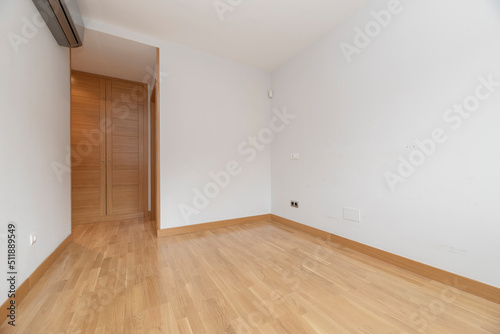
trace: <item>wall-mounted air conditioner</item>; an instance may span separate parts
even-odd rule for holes
[[[83,42],[84,30],[84,24],[76,0],[32,0],[55,38],[59,45],[72,48],[81,46]]]

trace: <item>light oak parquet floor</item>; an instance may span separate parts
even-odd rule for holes
[[[267,333],[280,334],[323,333],[402,334],[407,333],[500,334],[500,305],[433,281],[294,229],[266,221],[159,239],[154,238],[149,224],[139,219],[119,222],[73,226],[74,240],[41,279],[19,307],[16,328],[9,327],[5,321],[0,328],[0,333],[157,333],[180,334],[248,334]]]

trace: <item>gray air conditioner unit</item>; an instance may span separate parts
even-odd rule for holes
[[[84,24],[76,0],[32,0],[58,43],[61,46],[73,48],[81,46],[83,42],[84,30]]]

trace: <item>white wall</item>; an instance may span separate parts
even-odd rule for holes
[[[270,213],[270,144],[252,161],[247,163],[247,155],[238,154],[238,147],[248,136],[255,135],[263,128],[268,126],[271,114],[271,103],[267,95],[271,82],[269,74],[252,68],[174,44],[164,43],[160,51],[160,65],[163,75],[161,85],[160,147],[161,151],[161,224],[163,228],[236,218]],[[231,176],[228,186],[219,193],[205,208],[198,210],[193,203],[195,196],[194,189],[199,189],[202,193],[205,185],[211,182],[210,172],[216,173],[225,169],[229,161],[237,161],[243,169],[239,175]],[[189,206],[200,213],[190,215],[187,221],[180,212],[180,205]]]
[[[352,63],[348,63],[340,48],[341,41],[353,44],[355,26],[363,27],[373,19],[369,11],[387,9],[388,1],[374,1],[365,9],[307,49],[273,74],[274,107],[286,107],[298,117],[272,145],[272,213],[369,245],[492,285],[500,288],[500,213],[498,209],[500,197],[500,114],[497,109],[500,102],[500,88],[489,98],[482,102],[477,110],[456,129],[451,128],[458,123],[444,121],[443,116],[446,110],[475,92],[479,77],[491,74],[500,83],[500,4],[491,0],[468,1],[464,0],[418,1],[401,0],[399,12],[371,43],[352,56]],[[406,158],[414,151],[414,140],[429,138],[434,128],[441,128],[447,138],[404,183],[398,183],[392,192],[384,176],[387,171],[397,172],[399,155]],[[342,207],[360,208],[362,217],[360,224],[342,218]],[[300,201],[300,209],[290,208],[291,199]],[[295,152],[300,153],[300,160],[292,161],[288,157]]]
[[[70,141],[70,97],[69,74],[69,50],[58,46],[51,34],[42,21],[33,20],[37,11],[31,0],[1,2],[0,10],[0,50],[0,99],[2,103],[0,110],[0,210],[1,216],[0,233],[5,234],[9,222],[17,223],[18,269],[17,285],[21,284],[55,249],[71,232],[70,173],[56,173],[52,166],[54,162],[65,163]],[[5,235],[1,235],[0,241],[1,273],[5,277],[6,245]],[[0,284],[0,303],[7,299],[7,287],[5,279],[1,279]],[[38,233],[38,241],[33,247],[29,247],[29,235],[32,231]],[[23,38],[16,51],[8,38],[15,38],[13,34]]]

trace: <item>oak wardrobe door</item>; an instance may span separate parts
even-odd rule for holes
[[[105,80],[94,76],[77,73],[73,73],[71,79],[71,103],[72,107],[71,118],[71,149],[72,195],[72,220],[93,220],[106,215],[106,172],[105,158],[106,154],[105,135],[101,126],[105,115]]]
[[[147,111],[146,86],[142,84],[78,72],[72,72],[72,87],[71,91],[72,105],[71,137],[72,161],[72,224],[92,223],[143,217],[146,206],[147,162]]]
[[[106,107],[107,135],[107,215],[139,214],[143,213],[143,200],[144,192],[142,178],[145,172],[144,167],[144,93],[144,86],[118,80],[106,80],[106,87],[107,96]]]

